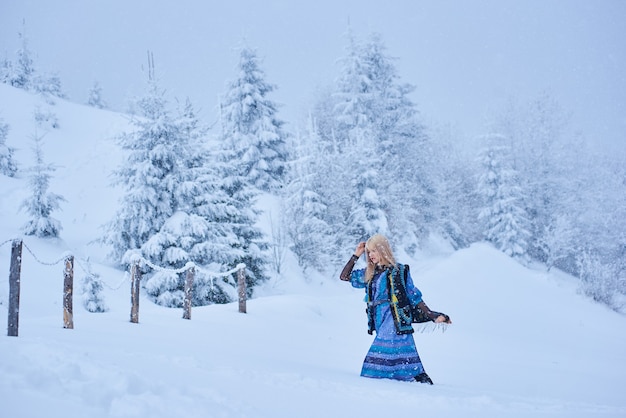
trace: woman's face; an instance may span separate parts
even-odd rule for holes
[[[368,248],[367,251],[369,259],[375,264],[376,264],[380,263],[381,259],[380,255],[377,249],[375,248]]]

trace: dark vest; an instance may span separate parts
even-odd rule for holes
[[[378,280],[386,279],[386,284],[389,297],[390,308],[397,334],[409,334],[414,332],[412,325],[411,305],[406,290],[406,280],[409,270],[409,265],[398,264],[397,265],[384,271]],[[372,334],[375,329],[375,313],[376,307],[368,303],[367,313],[368,315],[368,333]],[[368,302],[372,301],[373,291],[373,280],[370,280],[367,287]]]

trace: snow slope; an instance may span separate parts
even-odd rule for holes
[[[130,324],[130,284],[126,273],[104,264],[104,249],[89,243],[99,236],[99,227],[114,213],[119,192],[109,186],[108,174],[123,158],[112,138],[129,125],[126,116],[59,101],[54,108],[61,127],[45,135],[44,158],[59,165],[50,189],[66,197],[62,212],[55,214],[65,227],[59,240],[42,240],[26,236],[22,267],[19,338],[0,335],[0,415],[8,417],[301,417],[380,416],[392,414],[437,417],[626,417],[626,318],[577,294],[571,277],[523,267],[484,243],[451,254],[400,260],[410,263],[414,278],[431,307],[449,313],[455,323],[443,333],[439,330],[415,334],[419,352],[435,386],[359,378],[360,366],[373,337],[367,335],[362,292],[330,276],[303,277],[292,258],[287,257],[282,273],[257,292],[259,296],[248,302],[248,314],[238,314],[236,304],[193,308],[191,321],[182,319],[182,310],[158,307],[142,297],[138,324]],[[68,250],[76,256],[75,290],[86,273],[87,259],[106,284],[104,294],[109,311],[99,314],[88,313],[74,297],[74,330],[62,329],[63,266],[59,261]],[[0,177],[0,272],[0,317],[7,317],[10,240],[19,236],[19,226],[27,219],[18,211],[19,201],[27,194],[26,179]],[[0,115],[10,126],[8,145],[18,148],[17,158],[23,168],[31,163],[28,136],[33,134],[32,108],[43,103],[36,97],[0,84]],[[262,206],[268,208],[271,199],[263,199]]]

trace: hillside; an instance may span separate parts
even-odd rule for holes
[[[331,277],[303,277],[292,258],[288,258],[282,275],[271,280],[248,305],[248,314],[238,314],[236,304],[194,308],[191,321],[183,320],[181,310],[158,307],[144,298],[140,303],[140,324],[129,323],[130,286],[126,274],[103,263],[104,249],[90,243],[99,236],[99,227],[114,213],[119,193],[109,186],[109,173],[123,158],[113,138],[129,125],[127,116],[60,101],[53,107],[61,127],[46,134],[44,156],[58,167],[51,189],[66,198],[58,214],[64,228],[58,241],[26,237],[22,271],[19,337],[0,336],[0,388],[3,416],[20,417],[290,417],[381,416],[394,413],[440,417],[626,417],[626,318],[578,294],[571,277],[525,268],[484,243],[453,253],[405,259],[429,306],[449,313],[455,323],[445,331],[429,329],[415,334],[418,350],[435,386],[359,378],[361,363],[372,339],[367,333],[362,292]],[[62,329],[62,266],[57,261],[70,249],[77,257],[76,281],[83,279],[86,257],[106,284],[104,294],[109,310],[101,314],[88,313],[76,298],[73,330]],[[6,317],[10,247],[8,240],[17,237],[25,216],[17,210],[27,191],[26,178],[0,178],[0,273],[0,317]],[[33,134],[32,111],[37,106],[46,106],[36,97],[0,84],[0,115],[10,126],[8,145],[18,148],[17,157],[22,169],[30,164],[29,136]]]

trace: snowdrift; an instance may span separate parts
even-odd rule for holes
[[[60,101],[53,105],[60,127],[46,132],[44,156],[58,167],[51,189],[68,200],[57,215],[64,227],[60,239],[46,241],[26,236],[22,267],[19,337],[0,336],[0,392],[3,416],[20,417],[288,417],[383,416],[391,413],[437,417],[626,417],[626,318],[577,294],[570,277],[526,268],[484,243],[448,255],[400,261],[409,263],[416,283],[430,307],[449,313],[454,323],[444,332],[433,330],[415,334],[418,350],[435,386],[359,378],[361,363],[373,338],[367,334],[362,291],[338,281],[335,273],[306,280],[291,259],[280,277],[259,291],[260,296],[248,302],[248,314],[238,314],[236,304],[193,308],[190,321],[182,319],[182,310],[158,307],[142,297],[138,324],[130,324],[130,284],[126,273],[104,263],[104,250],[91,242],[99,236],[99,228],[114,212],[119,194],[109,184],[108,175],[124,158],[113,138],[129,126],[127,116]],[[110,310],[100,314],[89,313],[74,299],[74,330],[62,329],[62,255],[68,251],[76,255],[75,289],[84,276],[88,261],[105,283],[104,298]],[[25,177],[0,178],[0,273],[0,317],[6,318],[7,307],[10,240],[19,236],[19,226],[25,221],[17,208],[27,190]],[[47,106],[42,99],[0,84],[0,116],[11,126],[7,144],[18,149],[16,153],[21,168],[30,164],[28,136],[35,132],[31,113],[36,106]]]

